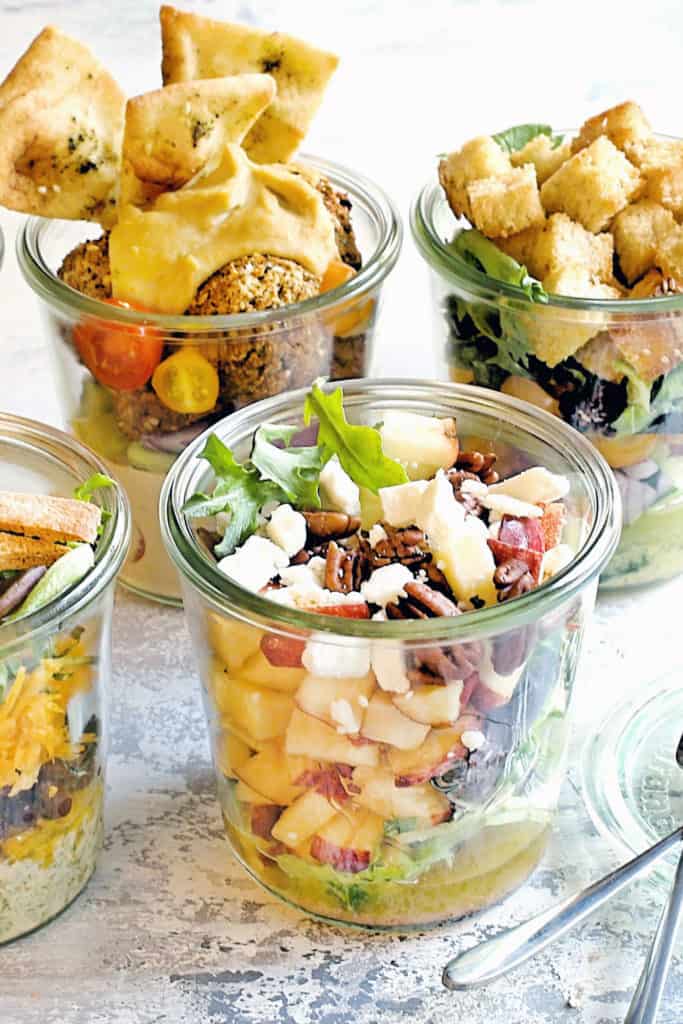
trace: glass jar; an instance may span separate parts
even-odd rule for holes
[[[312,914],[333,921],[376,927],[422,925],[479,911],[519,886],[539,862],[548,840],[563,774],[571,694],[584,628],[593,604],[598,575],[615,549],[619,527],[619,498],[612,474],[593,446],[558,420],[509,398],[474,388],[398,381],[345,383],[344,404],[349,422],[375,424],[388,408],[457,419],[462,445],[496,449],[502,476],[534,463],[569,477],[569,537],[579,554],[557,577],[517,600],[450,618],[381,623],[340,618],[295,610],[243,589],[220,572],[180,511],[190,494],[210,487],[210,476],[197,456],[206,437],[190,445],[167,478],[160,501],[164,542],[182,578],[185,607],[199,667],[222,811],[230,847],[246,869],[267,889]],[[442,687],[407,684],[417,707],[420,696],[441,701],[435,728],[384,745],[340,734],[325,721],[327,701],[370,697],[379,660],[399,680],[421,658],[445,651],[461,666],[463,679]],[[239,459],[248,456],[255,429],[264,422],[302,424],[303,390],[238,412],[213,428]],[[313,643],[330,676],[309,677],[300,665],[302,648]],[[482,733],[480,749],[469,755],[460,738],[467,729]],[[311,689],[325,697],[318,712],[311,704]]]
[[[98,491],[95,499],[107,513],[93,568],[82,582],[45,607],[15,622],[0,623],[0,944],[23,935],[52,919],[81,892],[94,870],[103,832],[104,768],[107,748],[106,691],[110,674],[110,637],[115,577],[125,557],[131,531],[128,504],[119,488]],[[72,496],[75,487],[105,466],[85,447],[62,432],[26,419],[0,413],[0,488],[29,493]]]
[[[55,374],[63,415],[70,430],[99,454],[111,474],[127,489],[134,515],[133,541],[120,581],[142,596],[173,604],[181,602],[177,574],[166,556],[159,533],[157,510],[162,481],[180,451],[211,422],[236,408],[328,375],[334,379],[365,376],[369,371],[384,281],[397,260],[402,238],[400,218],[391,201],[375,184],[335,164],[304,156],[303,161],[324,175],[336,189],[347,193],[351,201],[353,226],[364,267],[344,284],[306,300],[277,309],[226,316],[166,316],[119,308],[82,295],[62,282],[56,274],[66,254],[87,237],[88,225],[63,221],[28,220],[17,242],[17,255],[24,276],[38,296],[55,359]],[[129,346],[162,345],[164,358],[189,348],[210,362],[209,373],[218,373],[218,400],[210,412],[192,417],[175,414],[162,405],[149,383],[135,390],[122,390],[97,380],[84,364],[78,350],[93,333]]]
[[[417,247],[430,268],[434,330],[439,372],[447,379],[499,389],[562,418],[590,438],[614,470],[623,501],[624,530],[617,553],[602,575],[601,586],[612,589],[636,586],[670,578],[683,572],[683,362],[649,387],[626,364],[617,376],[583,348],[582,363],[571,357],[552,367],[533,354],[539,341],[549,350],[575,352],[597,337],[603,342],[610,335],[635,345],[667,352],[673,339],[683,347],[683,294],[640,300],[590,300],[551,295],[546,304],[530,300],[521,288],[496,281],[459,257],[449,244],[459,227],[468,225],[455,219],[437,180],[422,188],[411,209],[411,227]]]

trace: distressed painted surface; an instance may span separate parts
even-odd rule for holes
[[[479,918],[422,934],[370,935],[315,924],[261,892],[229,857],[216,805],[201,706],[182,614],[148,605],[119,592],[116,613],[107,846],[95,877],[83,897],[49,928],[0,951],[0,1019],[3,1024],[342,1024],[436,1024],[463,1019],[494,1024],[620,1024],[652,933],[660,893],[644,883],[518,973],[474,994],[450,995],[440,985],[441,966],[454,951],[542,909],[615,865],[617,857],[594,831],[579,798],[575,768],[565,788],[557,829],[543,866],[524,889]],[[532,117],[569,125],[627,93],[643,100],[663,130],[679,130],[677,81],[681,23],[674,0],[655,3],[627,39],[603,46],[623,22],[624,4],[592,4],[590,32],[581,0],[561,19],[563,46],[551,45],[546,29],[553,5],[527,2],[471,3],[428,0],[416,32],[414,4],[345,3],[343,29],[324,3],[268,1],[260,4],[206,1],[181,5],[210,14],[281,25],[346,52],[344,63],[311,137],[310,149],[361,167],[397,197],[404,211],[419,182],[430,172],[432,154],[468,135]],[[620,695],[679,663],[678,625],[683,581],[636,596],[600,602],[583,660],[577,705],[573,765],[583,737]],[[116,17],[103,17],[103,5],[95,0],[0,2],[2,37],[0,75],[47,20],[90,41],[132,94],[159,83],[153,0],[121,0]],[[21,218],[1,212],[10,251],[0,279],[3,302],[0,357],[1,407],[57,422],[58,414],[36,306],[13,264],[13,233]],[[430,375],[423,342],[429,331],[427,277],[408,241],[388,296],[377,370]],[[682,1024],[683,978],[678,969],[659,1017],[663,1024]],[[577,52],[582,54],[583,77],[576,79]],[[485,65],[507,79],[503,89]],[[413,355],[416,340],[420,347],[419,370]]]

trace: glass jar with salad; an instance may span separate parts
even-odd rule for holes
[[[104,474],[104,466],[87,448],[58,430],[3,413],[0,417],[0,944],[15,939],[52,919],[75,899],[91,877],[102,841],[104,778],[107,738],[105,694],[110,672],[110,632],[115,577],[125,557],[130,535],[129,509],[123,492]]]
[[[620,500],[612,474],[594,447],[559,421],[512,398],[469,387],[380,380],[321,386],[268,400],[231,415],[189,446],[166,479],[161,500],[162,532],[183,583],[184,602],[198,660],[223,817],[231,849],[249,873],[271,892],[323,919],[375,927],[422,925],[477,912],[519,886],[538,863],[547,844],[563,774],[572,690],[584,627],[592,607],[598,575],[617,546]]]
[[[555,136],[548,125],[523,125],[492,136],[479,136],[440,161],[439,177],[424,187],[412,207],[411,224],[417,247],[431,269],[436,345],[441,372],[451,379],[492,388],[528,401],[560,418],[590,438],[614,470],[623,501],[624,528],[618,552],[601,577],[604,587],[621,588],[667,579],[683,572],[683,259],[680,195],[672,185],[683,172],[683,141],[655,135],[637,104],[625,103],[588,120],[579,131]]]

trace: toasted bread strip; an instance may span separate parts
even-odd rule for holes
[[[53,541],[77,541],[92,543],[96,540],[101,517],[101,509],[94,504],[73,499],[0,491],[0,530]]]
[[[52,541],[31,538],[9,533],[0,532],[0,571],[15,570],[21,570],[41,566],[49,566],[70,550],[66,545],[59,545]]]

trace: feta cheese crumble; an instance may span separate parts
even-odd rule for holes
[[[395,563],[384,566],[374,570],[369,579],[361,584],[361,595],[366,601],[383,607],[396,601],[401,597],[406,597],[404,586],[413,581],[414,577],[410,570],[404,565]]]
[[[284,550],[290,558],[305,547],[307,532],[305,517],[299,512],[295,510],[288,504],[281,504],[274,510],[265,528],[266,535],[276,544]]]

